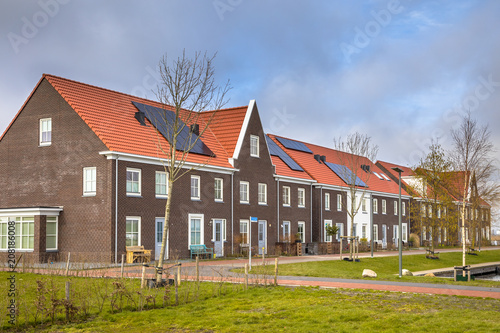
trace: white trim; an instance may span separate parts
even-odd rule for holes
[[[52,142],[52,118],[43,118],[39,119],[39,147],[50,146]],[[42,128],[42,122],[47,122],[45,121],[49,121],[50,127],[50,131],[46,131],[50,133],[51,138],[50,141],[46,141],[42,142],[42,133],[43,135]]]
[[[138,181],[138,192],[128,192],[126,188],[126,195],[129,197],[139,197],[141,196],[142,188],[142,169],[132,168],[127,167],[126,170],[125,181],[126,186],[127,184],[127,173],[130,172],[138,172],[139,176]]]
[[[258,135],[255,135],[251,134],[250,137],[250,156],[252,157],[259,158],[260,156],[260,147],[259,145],[260,139]],[[257,154],[252,154],[252,139],[256,140],[256,146]]]
[[[297,191],[298,207],[301,208],[305,208],[306,206],[305,202],[306,192],[305,188],[298,188]],[[302,198],[303,203],[301,204],[300,200],[300,196],[299,195],[301,191],[303,194]]]
[[[201,179],[199,175],[191,175],[190,180],[190,196],[191,200],[195,200],[196,201],[201,200]],[[192,183],[193,179],[197,179],[198,183],[197,186],[197,196],[193,196],[192,191],[193,187]]]
[[[164,199],[168,198],[168,173],[164,171],[157,171],[159,170],[155,171],[155,198]],[[158,186],[157,180],[156,178],[158,174],[165,175],[165,180],[166,194],[161,194],[157,193],[156,188],[157,184]]]
[[[278,175],[274,175],[275,180],[284,181],[297,184],[310,185],[316,183],[318,182],[315,180],[310,180],[293,177],[287,176]]]
[[[224,183],[224,179],[219,177],[215,177],[214,180],[214,201],[217,202],[222,202],[224,201],[223,188]],[[220,184],[221,198],[216,198],[216,189],[215,184],[218,179],[220,182]]]
[[[0,209],[0,217],[5,217],[16,216],[20,217],[29,216],[37,216],[41,215],[52,216],[59,216],[59,213],[63,211],[63,206],[58,207],[38,207],[16,208],[10,208]]]
[[[331,209],[331,196],[329,192],[324,192],[324,198],[322,198],[324,201],[324,210],[326,211],[330,211]],[[327,199],[328,196],[328,201]]]
[[[137,239],[138,244],[136,245],[140,246],[141,244],[141,217],[139,216],[125,216],[127,217],[125,219],[127,224],[127,220],[138,220],[138,241]],[[125,245],[127,240],[126,236],[127,234],[126,228],[125,229]]]
[[[56,221],[55,220],[56,226],[55,241],[56,247],[54,248],[48,248],[47,245],[46,246],[46,251],[57,251],[58,249],[58,240],[59,236],[58,225],[59,225],[58,216],[49,216],[51,217],[55,217]],[[47,223],[55,223],[51,221],[50,222],[46,220],[46,226],[47,228]],[[46,233],[46,239],[47,237],[47,231]],[[46,244],[47,244],[47,238],[46,240]]]
[[[190,248],[191,242],[191,220],[194,219],[200,219],[200,245],[204,244],[204,214],[188,214],[188,249]]]
[[[235,148],[232,158],[233,162],[238,159],[240,152],[246,133],[249,123],[251,115],[253,110],[256,105],[256,101],[254,100],[250,100],[245,116],[239,135]]]
[[[239,202],[243,204],[248,204],[250,201],[250,192],[249,194],[250,189],[249,182],[247,181],[240,181],[239,192]],[[242,184],[246,184],[246,200],[242,200],[241,191],[241,186]]]
[[[96,196],[97,186],[97,172],[96,167],[83,167],[83,196],[87,197]],[[86,174],[86,170],[91,170],[93,169],[94,171],[94,177],[93,181],[95,184],[95,191],[86,191],[86,180],[87,182]]]
[[[302,243],[305,243],[306,237],[306,222],[304,221],[298,221],[298,229],[296,230],[299,230],[299,228],[302,224],[303,228],[303,238],[301,239]],[[299,233],[298,231],[297,233]]]
[[[124,161],[140,163],[151,165],[163,166],[169,162],[169,159],[133,154],[120,152],[110,151],[100,151],[99,154],[107,157],[107,159],[116,159],[119,157],[120,161]],[[238,169],[231,168],[209,165],[202,165],[201,168],[199,163],[188,162],[184,162],[183,168],[188,169],[196,168],[196,170],[210,172],[217,172],[223,174],[232,174],[240,170]],[[179,165],[176,161],[176,167]]]
[[[290,207],[291,205],[291,190],[290,186],[282,186],[282,205],[285,207]],[[286,204],[285,199],[285,189],[287,189],[288,195],[288,201]]]
[[[267,205],[267,183],[258,183],[258,204],[261,205]],[[260,196],[259,198],[260,192],[260,187],[261,185],[264,185],[265,192],[264,190],[265,197],[265,201],[260,201]]]

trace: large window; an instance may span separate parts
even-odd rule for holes
[[[157,198],[166,198],[168,194],[167,178],[167,173],[162,171],[156,171],[155,176],[155,194]]]
[[[199,245],[204,244],[204,216],[201,214],[189,214],[189,226],[188,235],[189,239],[188,246],[193,245]]]
[[[240,181],[240,203],[249,203],[249,183],[245,181]]]
[[[374,224],[373,227],[373,239],[374,241],[378,241],[379,237],[378,236],[378,225]]]
[[[283,186],[283,206],[290,206],[290,187],[286,186]]]
[[[15,250],[34,250],[34,216],[29,216],[27,217],[18,217],[12,218],[4,217],[0,217],[0,249],[5,250],[9,248],[8,241],[9,223],[8,225],[9,220],[14,222],[15,242]]]
[[[200,176],[191,175],[191,199],[194,200],[200,200]]]
[[[378,199],[373,199],[373,212],[374,214],[378,214]]]
[[[267,184],[263,183],[259,183],[258,186],[258,203],[261,205],[266,205],[267,203]]]
[[[303,188],[298,188],[298,207],[305,207],[305,189]]]
[[[324,241],[327,242],[332,242],[332,236],[327,234],[327,226],[331,226],[332,224],[332,220],[325,220],[324,223]]]
[[[137,246],[141,244],[140,235],[140,228],[141,218],[139,217],[127,217],[126,220],[126,246]]]
[[[86,196],[95,196],[96,194],[96,167],[86,167],[84,168],[83,169],[83,195]]]
[[[253,157],[259,157],[259,137],[254,135],[251,135],[250,138],[250,155]]]
[[[241,244],[248,244],[248,225],[249,221],[247,220],[240,220],[240,230]]]
[[[386,214],[387,210],[386,204],[386,200],[384,198],[382,201],[382,214]]]
[[[337,211],[342,211],[342,196],[341,194],[337,194]]]
[[[141,170],[139,169],[127,168],[126,173],[126,189],[127,195],[136,196],[140,196],[141,194]]]
[[[300,240],[303,244],[305,241],[305,222],[301,221],[299,221],[298,224],[298,233],[297,231]]]
[[[215,201],[220,202],[224,201],[223,200],[223,179],[221,178],[215,178],[214,183],[214,197]]]
[[[56,216],[47,216],[46,219],[46,250],[57,250],[58,246],[57,247],[58,241],[58,217]]]
[[[39,130],[39,145],[42,146],[46,146],[51,145],[51,141],[52,125],[51,118],[47,118],[43,119],[40,119]]]
[[[341,237],[342,236],[344,235],[343,224],[344,223],[336,223],[336,225],[338,229],[336,236],[336,240],[339,241],[340,241]]]
[[[286,242],[290,242],[290,222],[288,221],[284,221],[283,224],[283,241]]]
[[[330,195],[329,193],[325,193],[324,196],[325,206],[325,210],[330,210]]]

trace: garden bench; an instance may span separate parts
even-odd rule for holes
[[[126,246],[126,263],[143,262],[150,262],[151,258],[151,250],[146,250],[143,245],[139,246]]]
[[[202,256],[202,257],[206,255],[210,258],[213,258],[213,248],[207,248],[206,245],[202,244],[198,245],[190,245],[191,260],[192,258],[193,260],[193,256]]]

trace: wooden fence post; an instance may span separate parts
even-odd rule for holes
[[[146,266],[144,263],[142,268],[141,283],[141,288],[142,290],[145,286],[145,278]]]
[[[245,290],[248,289],[248,263],[245,263]]]
[[[342,252],[343,240],[344,239],[340,238],[340,260],[342,260]]]
[[[70,282],[68,281],[66,281],[65,290],[67,304],[66,305],[66,321],[69,321],[69,310],[70,292]]]
[[[177,271],[177,276],[178,284],[180,287],[181,283],[181,266],[179,262],[176,264],[178,264]]]
[[[124,270],[124,254],[122,254],[121,257],[121,277],[123,280]]]
[[[69,252],[68,251],[68,255],[65,274],[67,277],[68,275],[70,264],[70,257],[71,253]]]
[[[199,283],[199,257],[197,254],[196,259],[196,281],[198,285]]]
[[[275,258],[275,269],[274,284],[276,287],[278,284],[278,279],[277,281],[278,273],[278,258]]]

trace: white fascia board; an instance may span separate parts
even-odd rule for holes
[[[256,100],[250,100],[244,120],[241,128],[237,142],[235,148],[232,158],[233,163],[232,164],[230,160],[231,165],[234,165],[234,160],[238,159],[241,148],[244,140],[249,123],[252,112],[256,104]]]
[[[100,151],[99,154],[107,157],[107,159],[117,159],[117,158],[121,161],[126,161],[146,164],[151,165],[157,165],[162,166],[170,160],[153,157],[134,154],[118,152],[110,151]],[[196,163],[188,162],[184,162],[183,168],[189,169],[190,168],[196,168],[197,171],[215,172],[223,174],[232,174],[239,171],[239,169],[228,168],[224,167],[209,165],[204,165],[200,167],[200,164]]]
[[[316,188],[321,188],[330,190],[334,190],[347,192],[349,189],[348,187],[344,187],[336,185],[331,185],[323,183],[318,183],[313,186]]]
[[[51,216],[58,216],[63,211],[63,207],[22,207],[18,208],[12,208],[0,209],[0,217],[9,217],[36,216],[42,215]]]
[[[300,178],[292,177],[288,176],[274,175],[275,180],[276,180],[293,183],[298,184],[304,184],[309,185],[313,184],[317,182],[316,180],[309,180]]]
[[[373,195],[383,196],[393,198],[399,198],[399,194],[395,194],[383,192],[373,191],[368,191],[367,189],[367,192],[369,192]],[[411,199],[412,197],[412,196],[401,194],[401,198],[404,199]]]

